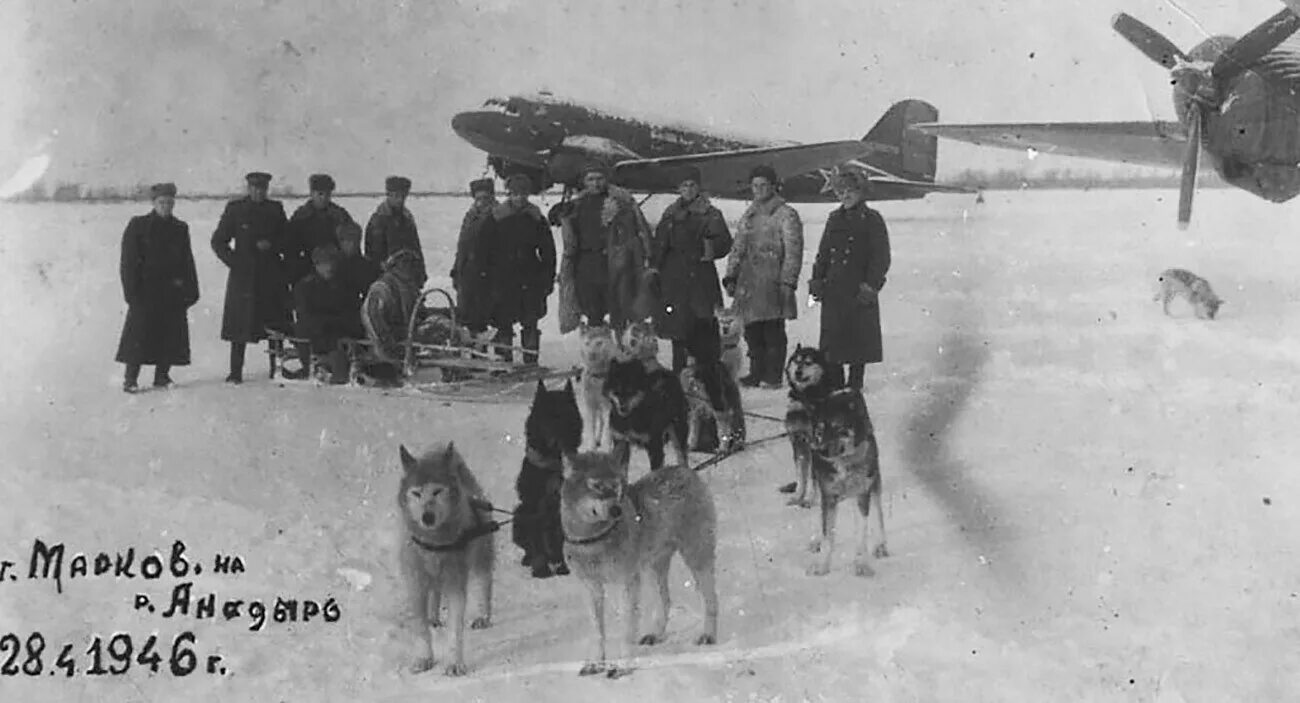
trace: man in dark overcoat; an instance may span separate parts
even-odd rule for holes
[[[314,356],[327,356],[335,381],[346,380],[346,358],[337,345],[341,338],[363,339],[367,336],[361,322],[360,305],[355,295],[337,274],[341,255],[337,248],[327,245],[314,249],[312,257],[314,271],[295,285],[296,335],[308,340],[309,348],[300,351],[304,371],[310,372],[309,360]]]
[[[153,386],[164,389],[174,384],[169,374],[171,366],[183,366],[191,363],[187,312],[199,299],[199,287],[187,223],[174,217],[173,211],[177,189],[173,183],[161,183],[151,187],[153,210],[147,214],[131,218],[123,234],[121,249],[120,276],[128,309],[115,360],[126,365],[123,390],[129,393],[138,392],[138,378],[142,365],[155,365]]]
[[[655,328],[660,337],[671,340],[673,372],[681,372],[688,356],[710,364],[720,359],[721,343],[715,311],[723,302],[715,261],[726,257],[731,251],[732,237],[723,215],[701,192],[699,169],[691,167],[684,170],[678,188],[680,197],[666,208],[655,230],[651,250],[652,267],[657,273],[659,306],[654,317]]]
[[[309,199],[295,210],[289,221],[290,238],[293,244],[290,260],[290,280],[297,282],[312,272],[311,254],[318,247],[326,245],[340,246],[336,235],[339,224],[355,221],[347,210],[332,201],[332,194],[336,187],[334,179],[328,174],[314,174],[309,177]]]
[[[340,245],[340,256],[337,267],[337,275],[343,285],[355,296],[358,311],[370,286],[382,273],[380,266],[361,255],[362,229],[354,222],[340,224],[337,234]]]
[[[838,177],[835,186],[843,204],[829,215],[810,276],[809,290],[813,298],[821,302],[820,321],[820,346],[830,363],[849,365],[847,377],[851,387],[862,391],[865,364],[882,362],[883,356],[879,296],[891,264],[891,251],[886,224],[879,212],[865,205],[870,182],[858,172],[845,172]]]
[[[473,180],[470,185],[473,203],[463,219],[459,235],[455,260],[450,274],[457,296],[457,314],[459,322],[476,335],[482,333],[486,328],[491,306],[491,292],[486,272],[478,259],[478,242],[482,228],[491,217],[492,210],[498,205],[493,179],[488,178]]]
[[[489,319],[497,331],[494,341],[497,345],[512,346],[514,337],[513,326],[520,323],[520,343],[524,350],[521,361],[526,364],[537,364],[540,342],[538,323],[547,313],[547,299],[554,290],[556,271],[556,249],[552,232],[545,216],[528,198],[534,186],[525,174],[513,174],[506,182],[507,200],[492,209],[492,215],[484,224],[478,239],[478,254],[491,284],[492,304]],[[507,361],[513,361],[513,353],[499,348],[497,353]]]
[[[414,216],[405,204],[412,185],[410,179],[398,176],[390,176],[385,180],[386,198],[376,209],[365,227],[364,256],[378,267],[393,253],[402,249],[408,249],[418,254],[422,270],[427,277],[427,270]]]
[[[226,382],[241,384],[246,344],[259,342],[267,337],[266,327],[288,334],[292,325],[290,288],[286,258],[290,252],[286,218],[282,204],[267,197],[271,175],[261,172],[253,172],[246,175],[247,196],[228,202],[210,242],[215,255],[229,268],[223,312],[221,339],[230,342],[230,371]]]

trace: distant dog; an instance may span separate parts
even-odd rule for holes
[[[648,371],[663,368],[658,359],[659,347],[659,339],[650,320],[632,322],[623,332],[619,344],[623,355],[627,358],[633,358],[641,360]]]
[[[402,445],[399,450],[404,473],[397,498],[403,525],[400,553],[401,576],[407,586],[411,607],[417,623],[422,628],[427,654],[412,667],[415,672],[427,671],[435,665],[431,629],[442,626],[440,611],[443,596],[447,597],[453,644],[450,662],[444,671],[448,676],[459,676],[468,672],[464,660],[464,632],[469,578],[475,579],[479,599],[480,615],[471,622],[471,629],[485,629],[491,625],[492,582],[495,557],[494,527],[487,512],[471,505],[471,501],[486,501],[483,492],[452,442],[415,459]]]
[[[798,344],[784,367],[789,391],[785,426],[791,444],[797,481],[779,487],[781,493],[796,493],[787,503],[807,508],[812,506],[808,493],[812,463],[812,433],[820,412],[820,407],[831,393],[845,385],[841,365],[828,363],[822,350]]]
[[[596,655],[582,666],[580,676],[604,673],[613,678],[625,672],[611,666],[607,657],[604,606],[607,585],[622,584],[627,612],[626,655],[629,660],[638,638],[641,574],[648,569],[659,594],[660,608],[650,632],[638,639],[643,646],[664,642],[670,601],[668,577],[673,554],[679,553],[690,572],[704,602],[704,626],[696,645],[716,644],[718,601],[715,582],[716,508],[708,488],[697,473],[684,464],[662,468],[629,485],[626,465],[611,453],[586,453],[565,457],[565,476],[561,497],[562,522],[566,539],[565,554],[576,575],[588,586],[597,637]]]
[[[613,359],[603,389],[611,407],[609,425],[614,453],[623,461],[630,461],[631,446],[635,444],[646,449],[652,472],[664,466],[666,440],[674,444],[678,463],[689,466],[686,444],[688,435],[686,398],[679,379],[671,370],[661,368],[648,372],[643,363],[636,359]]]
[[[688,407],[688,449],[692,451],[712,451],[719,450],[730,453],[742,449],[746,436],[746,425],[739,385],[721,361],[704,362],[688,357],[686,366],[680,376]],[[710,394],[709,385],[715,386],[715,392]]]
[[[1185,269],[1171,268],[1162,272],[1158,278],[1159,288],[1152,300],[1161,302],[1165,315],[1170,315],[1169,305],[1173,298],[1181,295],[1193,306],[1198,319],[1215,319],[1220,306],[1225,302],[1216,295],[1207,280]]]
[[[859,391],[848,387],[833,392],[821,407],[814,429],[812,472],[818,491],[821,509],[820,534],[810,545],[810,551],[821,553],[821,559],[808,568],[808,574],[819,576],[829,573],[833,551],[838,503],[847,498],[856,498],[862,518],[862,534],[855,561],[855,573],[860,576],[872,576],[871,557],[882,558],[888,556],[881,500],[882,484],[879,461],[879,450],[864,399]],[[874,545],[870,544],[870,515],[874,507],[878,538]]]
[[[539,379],[525,427],[526,450],[516,482],[516,490],[519,501],[512,524],[512,541],[524,551],[522,564],[531,567],[532,577],[541,578],[570,573],[563,555],[563,534],[560,524],[559,489],[563,479],[562,455],[577,452],[581,442],[583,423],[571,381],[567,381],[562,390],[547,390],[545,384]]]
[[[729,372],[732,379],[739,378],[743,355],[740,345],[743,338],[744,324],[732,309],[719,307],[714,310],[718,323],[721,346],[721,358]]]
[[[581,372],[580,383],[582,391],[585,427],[588,447],[600,448],[607,437],[610,407],[603,390],[611,361],[619,355],[619,348],[611,328],[602,324],[589,325],[584,318],[579,328],[581,344]]]

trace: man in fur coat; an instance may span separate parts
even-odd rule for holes
[[[414,216],[404,204],[412,186],[410,179],[398,176],[390,176],[385,180],[386,198],[376,209],[365,228],[364,255],[377,265],[399,249],[410,249],[419,256],[422,270],[427,277],[422,249]]]
[[[721,354],[721,343],[715,311],[724,302],[714,261],[726,257],[731,250],[732,236],[722,214],[701,191],[699,169],[691,167],[684,170],[679,183],[679,198],[665,209],[655,230],[652,252],[652,265],[658,271],[659,305],[654,316],[655,328],[660,337],[671,340],[673,372],[679,372],[684,368],[687,355],[704,362],[717,362]]]
[[[230,372],[225,381],[235,384],[241,384],[246,345],[267,338],[266,328],[288,333],[292,324],[292,307],[287,259],[293,255],[283,205],[267,198],[271,174],[254,172],[247,174],[247,196],[228,202],[211,239],[211,245],[215,254],[229,269],[224,302],[221,339],[230,342]]]
[[[839,175],[835,186],[843,204],[828,217],[809,281],[810,295],[821,302],[820,321],[820,346],[830,363],[847,364],[849,386],[862,390],[865,364],[881,362],[883,358],[879,299],[891,262],[891,251],[886,224],[879,212],[865,205],[870,182],[855,171]]]
[[[459,235],[454,263],[450,274],[457,296],[457,320],[476,336],[486,330],[491,302],[487,275],[477,256],[480,231],[497,205],[493,179],[484,178],[471,181],[470,187],[473,203],[463,219]]]
[[[497,331],[494,341],[497,345],[512,346],[514,323],[521,324],[520,341],[523,348],[523,364],[537,364],[541,334],[537,322],[545,316],[547,309],[546,299],[554,291],[556,264],[556,251],[552,232],[542,212],[527,199],[533,187],[529,177],[523,174],[514,174],[506,182],[507,200],[496,206],[483,226],[478,239],[478,256],[491,284],[492,301],[490,321]],[[513,359],[512,352],[498,348],[498,353],[508,361]]]
[[[384,272],[371,286],[362,307],[362,322],[368,338],[373,344],[376,356],[391,368],[387,371],[395,376],[402,374],[405,358],[404,343],[407,337],[408,327],[424,282],[421,261],[416,253],[403,248],[388,257],[384,264]]]
[[[745,325],[744,334],[749,356],[749,374],[741,379],[741,384],[752,387],[761,384],[768,388],[781,388],[787,348],[786,321],[797,319],[796,289],[803,258],[803,227],[798,213],[777,194],[778,182],[775,170],[768,166],[758,166],[751,172],[752,202],[739,221],[723,284],[728,293],[734,300],[734,310]]]
[[[583,173],[585,191],[572,201],[568,210],[561,218],[564,247],[560,271],[560,329],[563,334],[577,328],[581,317],[585,316],[592,325],[607,320],[616,332],[621,332],[632,321],[650,319],[657,305],[651,293],[651,273],[648,266],[652,234],[648,223],[631,193],[623,189],[609,186],[607,168],[601,164],[590,164]]]
[[[121,250],[120,277],[128,309],[115,360],[126,365],[123,390],[129,393],[138,392],[138,378],[142,365],[154,364],[153,387],[166,388],[174,384],[169,374],[170,367],[190,364],[190,348],[187,312],[199,299],[199,287],[187,223],[172,216],[177,188],[169,182],[152,186],[153,210],[147,214],[131,218],[123,234]]]
[[[327,174],[314,174],[309,177],[310,198],[294,212],[289,221],[289,230],[293,248],[290,264],[290,281],[299,281],[312,272],[311,254],[318,247],[326,245],[338,247],[337,228],[341,223],[354,221],[347,210],[332,201],[332,194],[335,189],[335,180]]]

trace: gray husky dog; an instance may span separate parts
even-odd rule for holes
[[[686,465],[665,466],[628,485],[627,464],[608,451],[567,454],[564,460],[565,479],[561,492],[561,516],[565,539],[565,558],[571,569],[588,588],[597,637],[596,655],[582,666],[580,676],[604,673],[612,679],[630,671],[611,666],[607,658],[605,619],[606,586],[616,584],[623,586],[626,609],[626,659],[630,661],[636,644],[653,645],[665,639],[669,606],[669,571],[673,554],[679,553],[692,575],[704,602],[704,626],[696,645],[716,644],[718,604],[715,581],[716,511],[712,496],[702,479]],[[648,569],[658,592],[661,608],[648,633],[638,639],[641,575]]]
[[[414,672],[430,670],[436,662],[433,651],[432,629],[444,625],[439,616],[443,596],[447,597],[452,636],[451,660],[444,672],[451,677],[467,673],[464,657],[464,628],[466,619],[468,583],[471,578],[476,582],[480,612],[471,624],[472,630],[490,627],[496,526],[487,511],[473,505],[486,503],[486,497],[452,442],[432,450],[417,459],[402,445],[399,451],[404,472],[398,495],[403,537],[400,549],[400,575],[407,587],[412,614],[423,635],[428,654],[411,666]]]
[[[1163,311],[1168,316],[1170,302],[1176,297],[1182,295],[1194,307],[1196,318],[1214,320],[1220,307],[1225,302],[1217,296],[1207,280],[1185,269],[1171,268],[1162,272],[1158,278],[1159,284],[1158,290],[1152,300],[1162,302]]]

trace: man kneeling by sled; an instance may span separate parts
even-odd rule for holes
[[[365,372],[380,381],[397,383],[404,374],[405,348],[408,327],[425,281],[422,262],[416,253],[405,248],[390,255],[383,264],[383,273],[370,287],[362,307],[362,321],[367,337],[371,342],[377,363],[369,365]]]
[[[333,383],[345,383],[348,378],[349,362],[346,354],[339,346],[339,340],[345,338],[360,339],[365,336],[354,291],[337,275],[342,254],[334,245],[329,244],[313,249],[311,259],[315,270],[296,285],[294,291],[297,320],[295,334],[308,340],[308,349],[299,348],[303,367],[299,372],[285,375],[294,378],[306,377],[312,367],[308,360],[324,357]]]

